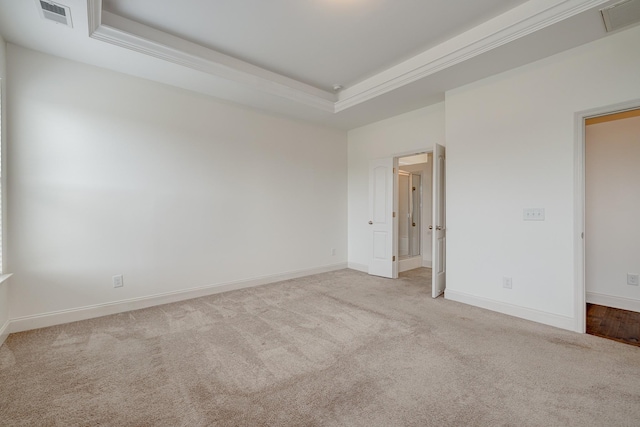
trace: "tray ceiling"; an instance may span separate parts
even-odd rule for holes
[[[418,1],[412,0],[245,0],[241,1],[171,0],[56,0],[71,10],[74,25],[72,29],[43,20],[38,15],[37,2],[0,0],[0,32],[9,42],[51,54],[180,87],[244,105],[344,129],[349,129],[443,100],[445,91],[594,40],[607,34],[599,10],[615,2],[603,0],[480,0],[472,2],[461,0]],[[331,88],[338,83],[344,88],[337,93]]]

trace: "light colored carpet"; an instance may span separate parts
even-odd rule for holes
[[[197,426],[640,426],[640,349],[589,335],[576,334],[444,300],[430,298],[429,269],[418,269],[392,281],[349,270],[329,273],[106,317],[11,335],[0,349],[0,426],[30,425]]]

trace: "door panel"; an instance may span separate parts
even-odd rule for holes
[[[445,149],[443,146],[436,144],[433,155],[433,223],[432,246],[433,250],[432,255],[433,259],[432,284],[432,297],[436,298],[444,292],[446,285],[446,244],[445,177]]]
[[[396,264],[393,259],[395,247],[394,242],[394,220],[393,216],[394,196],[394,159],[390,158],[371,160],[370,167],[369,198],[370,208],[370,216],[369,225],[372,235],[372,247],[368,274],[391,278],[397,277],[397,271]]]

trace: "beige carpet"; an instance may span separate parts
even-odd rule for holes
[[[431,300],[427,269],[419,269],[393,281],[346,270],[75,323],[11,335],[0,349],[0,426],[91,426],[95,425],[134,426],[534,426],[640,426],[640,349],[597,337],[572,333],[440,299]]]

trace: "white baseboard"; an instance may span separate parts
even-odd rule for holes
[[[348,264],[348,268],[366,273],[368,273],[368,265],[358,263],[350,262]]]
[[[7,320],[1,328],[0,326],[0,347],[1,347],[10,333],[10,320]]]
[[[422,266],[422,258],[419,256],[415,257],[413,257],[404,259],[400,259],[398,262],[398,272],[402,272],[414,269],[419,268]]]
[[[592,292],[586,292],[586,302],[589,303],[631,311],[640,312],[640,300],[622,297],[608,295]]]
[[[567,317],[501,302],[480,297],[456,291],[445,289],[445,299],[455,301],[474,306],[536,322],[568,330],[575,331],[575,319],[572,317]]]
[[[8,332],[13,333],[52,326],[60,324],[83,320],[165,304],[235,290],[263,285],[271,283],[303,277],[347,268],[346,262],[309,269],[295,271],[249,279],[194,288],[119,301],[76,308],[11,319],[8,326],[3,327],[3,331],[8,328]]]
[[[368,265],[359,263],[349,262],[347,268],[366,273],[368,273]],[[432,264],[431,260],[422,260],[422,267],[432,268]]]

